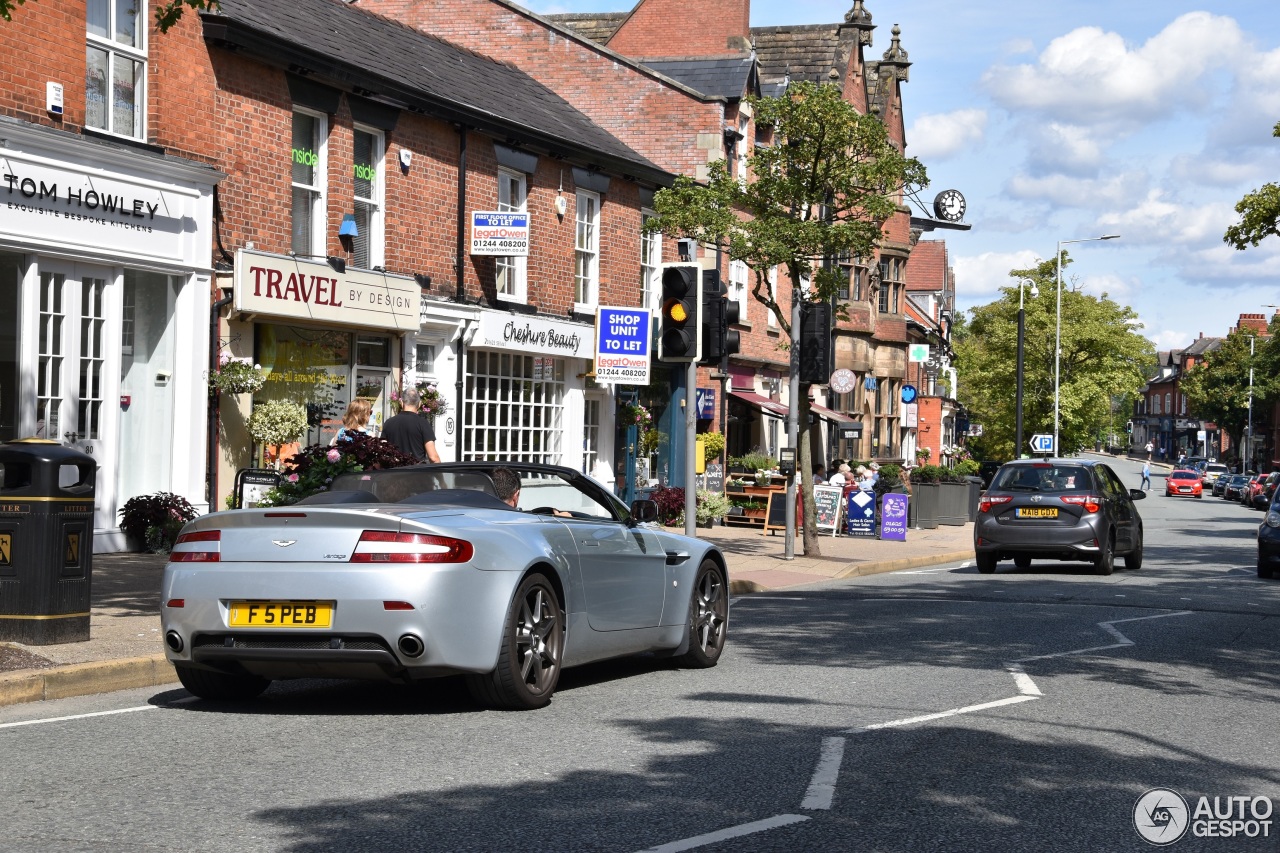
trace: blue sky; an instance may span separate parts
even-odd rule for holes
[[[933,232],[945,238],[956,274],[960,308],[989,303],[1009,281],[1008,270],[1053,257],[1058,242],[1118,233],[1122,239],[1065,246],[1073,260],[1063,279],[1092,293],[1105,293],[1136,310],[1147,336],[1161,349],[1185,347],[1199,335],[1224,336],[1242,313],[1274,313],[1267,305],[1280,305],[1280,238],[1241,253],[1221,242],[1241,195],[1269,181],[1280,182],[1280,142],[1271,133],[1280,116],[1280,17],[1275,0],[1217,0],[1211,4],[1166,0],[1084,0],[1050,3],[1033,0],[864,0],[877,28],[867,57],[876,58],[888,47],[892,25],[898,24],[912,64],[904,102],[909,153],[926,163],[932,183],[919,197],[927,203],[942,189],[958,188],[967,198],[970,232]],[[853,0],[753,0],[752,26],[839,22]],[[558,0],[525,4],[538,13],[629,10],[630,0]]]

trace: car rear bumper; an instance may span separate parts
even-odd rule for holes
[[[975,526],[975,552],[981,554],[994,554],[1000,559],[1021,555],[1040,557],[1054,557],[1065,560],[1093,560],[1099,552],[1099,536],[1092,526],[1082,525],[1063,527],[1041,524],[1018,525],[1010,524],[1001,524],[989,517],[985,519],[980,517]]]

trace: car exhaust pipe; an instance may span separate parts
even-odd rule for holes
[[[398,649],[405,657],[412,658],[416,658],[422,655],[425,649],[423,641],[417,635],[406,633],[399,638],[398,643]]]
[[[176,653],[182,652],[184,645],[182,637],[175,631],[171,630],[165,634],[165,642],[169,649]]]

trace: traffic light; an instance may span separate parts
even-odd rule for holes
[[[664,362],[696,362],[701,356],[702,323],[701,315],[702,288],[699,265],[692,263],[664,264],[661,275],[661,301],[660,306],[658,360]]]
[[[830,362],[831,336],[830,325],[830,305],[825,302],[804,302],[801,306],[801,325],[799,337],[799,381],[807,383],[826,383],[831,375]]]
[[[724,356],[739,353],[740,336],[738,331],[729,329],[730,325],[740,323],[740,304],[736,301],[730,301],[727,297],[716,270],[705,270],[702,275],[703,289],[702,355],[700,364],[717,366]]]

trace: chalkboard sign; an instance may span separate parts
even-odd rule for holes
[[[836,486],[830,486],[816,485],[814,489],[814,500],[816,511],[816,527],[819,532],[829,528],[833,537],[838,533],[841,516],[843,488]]]
[[[705,488],[712,492],[723,493],[725,488],[724,470],[722,466],[718,463],[710,463],[706,465],[705,476],[706,483]]]
[[[786,498],[787,492],[783,490],[776,490],[769,493],[764,530],[764,534],[769,534],[773,529],[786,531]],[[797,493],[796,522],[796,531],[799,532],[803,525],[802,504]]]

